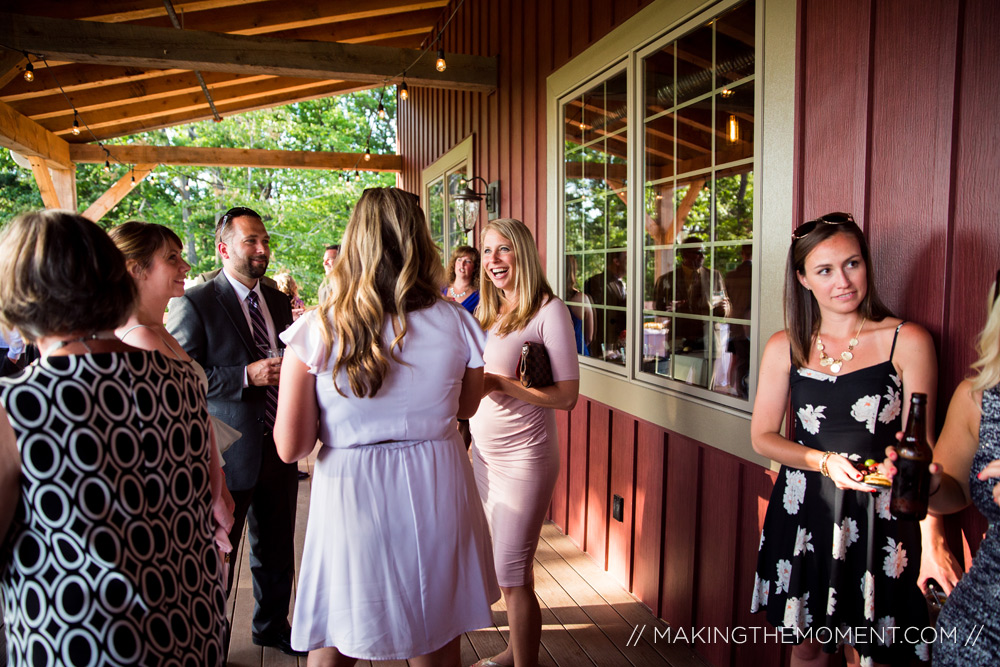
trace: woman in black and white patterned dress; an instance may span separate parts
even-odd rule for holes
[[[928,647],[918,640],[927,623],[926,606],[917,583],[929,574],[921,568],[921,531],[917,522],[898,521],[888,513],[888,491],[866,486],[855,464],[869,459],[880,460],[906,417],[911,392],[928,393],[928,413],[932,417],[937,374],[933,342],[923,327],[893,318],[875,293],[867,241],[850,215],[835,212],[796,228],[788,255],[784,295],[786,328],[770,337],[763,354],[751,428],[752,443],[756,452],[782,464],[770,499],[762,531],[751,611],[766,610],[767,620],[797,644],[792,651],[791,665],[826,664],[822,651],[834,652],[843,647],[849,665],[906,664],[915,658],[927,659]],[[788,438],[781,433],[789,401],[796,422]]]
[[[123,258],[107,235],[91,221],[69,211],[46,211],[15,218],[0,235],[0,321],[36,343],[44,356],[20,375],[0,381],[0,588],[3,592],[9,664],[215,665],[222,664],[225,605],[220,555],[214,544],[212,458],[204,393],[191,367],[156,352],[139,351],[115,339],[114,329],[126,319],[136,295]]]

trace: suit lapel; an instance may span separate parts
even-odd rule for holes
[[[216,292],[216,297],[223,312],[232,324],[251,357],[256,358],[258,352],[237,294],[222,271],[213,280]]]

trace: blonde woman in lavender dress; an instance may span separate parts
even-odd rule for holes
[[[534,240],[525,225],[518,220],[504,219],[491,222],[483,229],[481,299],[477,315],[488,336],[484,355],[485,365],[484,398],[471,422],[473,466],[493,538],[497,576],[508,612],[510,640],[505,652],[477,663],[480,667],[506,666],[527,667],[537,666],[541,632],[541,612],[533,588],[533,560],[545,514],[550,503],[560,464],[554,414],[555,409],[571,410],[576,403],[579,389],[579,369],[572,320],[564,303],[555,297],[545,278]],[[525,389],[514,376],[522,345],[526,341],[543,343],[551,361],[554,385]]]
[[[365,190],[348,224],[338,260],[329,279],[330,294],[320,307],[309,311],[280,336],[286,345],[274,439],[280,456],[288,463],[309,455],[319,438],[322,443],[314,472],[307,529],[297,589],[291,639],[295,649],[309,650],[309,667],[353,665],[356,660],[408,660],[412,667],[461,667],[460,634],[491,624],[490,604],[499,599],[486,523],[467,454],[455,425],[457,417],[467,418],[477,409],[482,392],[482,331],[470,313],[440,297],[442,266],[416,195],[390,187]]]

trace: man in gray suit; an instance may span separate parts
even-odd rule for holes
[[[247,207],[231,208],[216,224],[216,241],[224,269],[213,279],[192,287],[171,303],[166,326],[192,358],[203,366],[208,376],[208,411],[243,434],[224,454],[226,482],[236,504],[235,523],[229,536],[235,550],[239,546],[245,521],[248,526],[255,607],[252,621],[253,643],[274,647],[289,655],[306,655],[292,650],[287,619],[294,571],[293,545],[297,486],[296,466],[280,461],[272,437],[281,359],[271,354],[281,346],[277,335],[292,323],[291,305],[286,295],[261,283],[270,258],[269,236],[259,215]],[[226,591],[232,588],[233,571],[231,567]]]

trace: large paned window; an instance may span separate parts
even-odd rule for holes
[[[624,374],[632,379],[738,406],[747,404],[754,324],[750,296],[753,283],[756,41],[756,1],[728,2],[643,45],[637,45],[628,57],[558,100],[564,141],[562,204],[565,279],[563,296],[573,313],[582,363]],[[630,175],[638,191],[631,193]]]
[[[614,364],[624,365],[627,327],[626,289],[627,246],[627,154],[628,144],[627,111],[627,74],[621,71],[564,102],[565,164],[565,205],[566,297],[577,324],[577,352],[586,356],[593,356]]]

